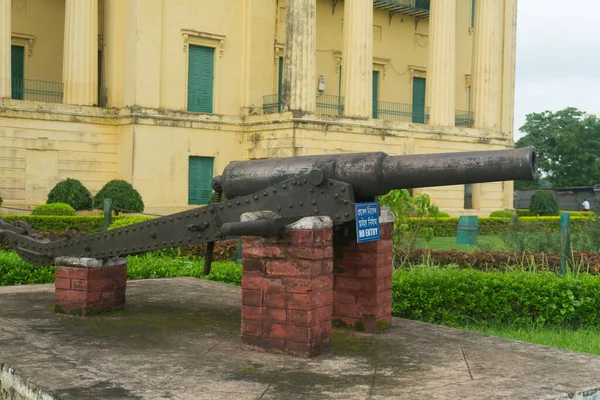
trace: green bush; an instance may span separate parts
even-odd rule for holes
[[[515,211],[516,213],[519,217],[526,216],[536,216],[527,209],[516,209]]]
[[[545,216],[554,216],[559,214],[559,211],[556,199],[553,193],[544,189],[539,191],[535,192],[531,198],[531,201],[529,209],[534,215]]]
[[[3,201],[2,197],[0,195],[0,207],[2,205]]]
[[[60,203],[50,203],[52,204],[47,204],[36,206],[32,212],[32,216],[75,216],[75,209],[68,204]]]
[[[104,199],[108,198],[112,198],[112,207],[119,212],[132,213],[144,211],[144,204],[140,195],[132,186],[132,185],[123,180],[112,180],[105,185],[93,198],[93,209],[104,209]]]
[[[489,217],[504,218],[513,218],[511,217],[515,214],[509,210],[496,210],[498,211],[493,211],[489,216]]]
[[[56,203],[63,203],[68,204],[76,210],[90,210],[92,207],[92,196],[88,189],[78,180],[67,178],[67,179],[58,183],[48,194],[47,204]]]
[[[108,230],[124,227],[130,225],[135,224],[153,219],[153,217],[139,216],[121,216],[113,218],[110,226],[109,226]]]
[[[437,217],[438,218],[448,218],[450,217],[449,213],[445,212],[440,212],[442,211],[438,212]]]
[[[561,276],[550,272],[485,272],[467,269],[419,267],[408,270],[404,269],[398,270],[393,282],[393,316],[417,320],[429,323],[440,323],[455,325],[470,322],[509,324],[529,324],[550,325],[577,328],[583,326],[600,326],[600,292],[598,288],[600,284],[600,277],[586,274]]]

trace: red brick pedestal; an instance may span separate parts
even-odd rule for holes
[[[61,257],[56,260],[55,289],[55,311],[58,312],[85,316],[124,308],[126,303],[125,297],[127,280],[126,273],[126,259],[113,259],[105,263],[101,260],[87,258]]]
[[[334,300],[333,327],[348,327],[369,333],[377,333],[391,325],[392,295],[392,281],[393,261],[392,244],[394,216],[388,208],[382,208],[380,218],[380,241],[357,244],[355,239],[349,239],[339,245],[336,237],[336,244],[334,266]]]
[[[276,238],[243,237],[242,317],[241,328],[242,348],[282,352],[307,357],[319,354],[330,342],[332,306],[333,269],[332,250],[332,221],[327,217],[309,217],[287,227]],[[257,218],[254,214],[250,213],[242,215],[242,221]]]

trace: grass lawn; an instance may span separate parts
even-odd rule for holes
[[[507,251],[508,249],[500,237],[491,235],[489,236],[478,236],[478,245],[473,246],[457,245],[457,237],[436,237],[427,245],[426,241],[419,240],[417,243],[417,248],[430,248],[436,250],[458,250],[466,252],[479,251]]]
[[[592,354],[600,356],[600,329],[587,328],[575,330],[556,327],[551,328],[527,327],[510,327],[477,325],[468,325],[464,326],[457,326],[454,328],[495,336],[553,347]]]

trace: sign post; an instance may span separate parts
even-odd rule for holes
[[[363,203],[355,203],[356,224],[357,243],[361,243],[380,240],[380,229],[379,220],[380,212],[379,203],[375,202],[367,202]]]

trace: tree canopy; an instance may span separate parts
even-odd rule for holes
[[[527,134],[516,142],[517,147],[534,146],[538,154],[538,161],[539,171],[545,180],[553,187],[584,186],[600,184],[600,121],[596,115],[590,115],[573,107],[568,107],[556,112],[546,111],[539,113],[532,113],[527,115],[525,124],[519,129]],[[516,182],[516,188],[522,188],[526,186],[526,182]],[[536,182],[536,187],[541,187],[540,182]]]

